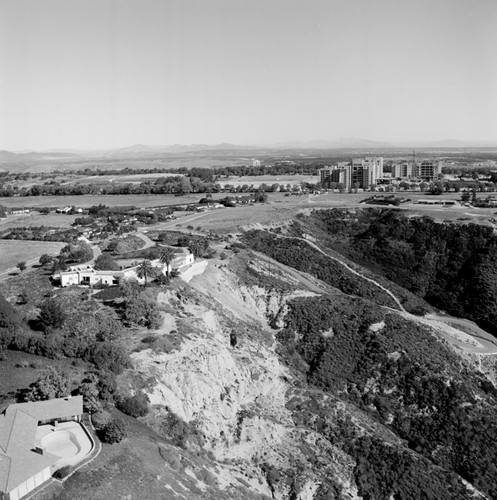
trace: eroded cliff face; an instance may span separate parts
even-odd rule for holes
[[[296,425],[287,404],[294,397],[296,382],[276,354],[275,331],[268,325],[279,326],[289,298],[316,294],[299,288],[295,278],[288,278],[288,289],[285,293],[268,290],[263,285],[242,283],[236,273],[224,261],[210,263],[204,274],[196,277],[187,285],[181,285],[177,291],[161,294],[159,300],[169,311],[161,334],[168,336],[180,325],[185,334],[180,349],[167,353],[147,349],[133,355],[134,368],[146,379],[155,381],[147,390],[152,405],[152,419],[163,413],[165,408],[187,422],[193,422],[205,438],[204,448],[213,452],[216,459],[226,464],[236,464],[253,491],[275,498],[314,499],[324,479],[331,476],[342,488],[342,498],[358,498],[352,477],[353,461],[313,431]],[[229,466],[219,473],[225,476],[219,483],[231,484]],[[236,336],[236,347],[229,339],[234,332]]]

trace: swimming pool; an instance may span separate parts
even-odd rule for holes
[[[81,450],[80,444],[72,432],[65,430],[56,430],[44,436],[41,440],[41,447],[48,452],[63,458],[72,457],[78,454]]]

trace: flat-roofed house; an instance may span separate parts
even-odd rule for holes
[[[18,500],[51,478],[52,474],[52,468],[60,457],[46,451],[37,441],[37,430],[39,425],[50,424],[73,420],[80,421],[83,410],[83,396],[76,396],[45,401],[23,403],[10,405],[0,417],[0,500]]]
[[[86,285],[90,286],[101,285],[108,285],[106,286],[118,285],[132,278],[142,282],[143,280],[137,277],[137,273],[138,263],[136,259],[124,259],[116,261],[122,269],[114,271],[108,270],[97,270],[89,265],[84,265],[72,266],[66,271],[62,271],[52,277],[57,278],[60,276],[61,287],[65,287],[73,285]],[[152,266],[156,268],[164,274],[174,269],[181,271],[184,267],[191,265],[194,261],[194,255],[186,248],[173,247],[175,256],[169,266],[157,259],[151,261]]]

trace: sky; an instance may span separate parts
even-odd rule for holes
[[[13,151],[62,148],[91,149],[118,148],[140,143],[152,145],[232,143],[246,145],[354,137],[380,141],[497,140],[497,0],[54,0],[0,0],[0,148]]]

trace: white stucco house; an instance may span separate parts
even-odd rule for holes
[[[106,286],[118,285],[130,279],[135,279],[142,283],[144,280],[137,277],[137,269],[140,261],[134,259],[117,261],[121,268],[119,271],[96,270],[90,265],[84,265],[73,266],[66,270],[52,277],[56,278],[60,277],[61,286],[65,287],[73,285],[86,285],[90,286],[101,285],[108,285]],[[174,269],[181,271],[194,263],[194,256],[186,248],[182,248],[169,265],[164,264],[158,259],[152,260],[151,264],[163,273],[170,272]]]

